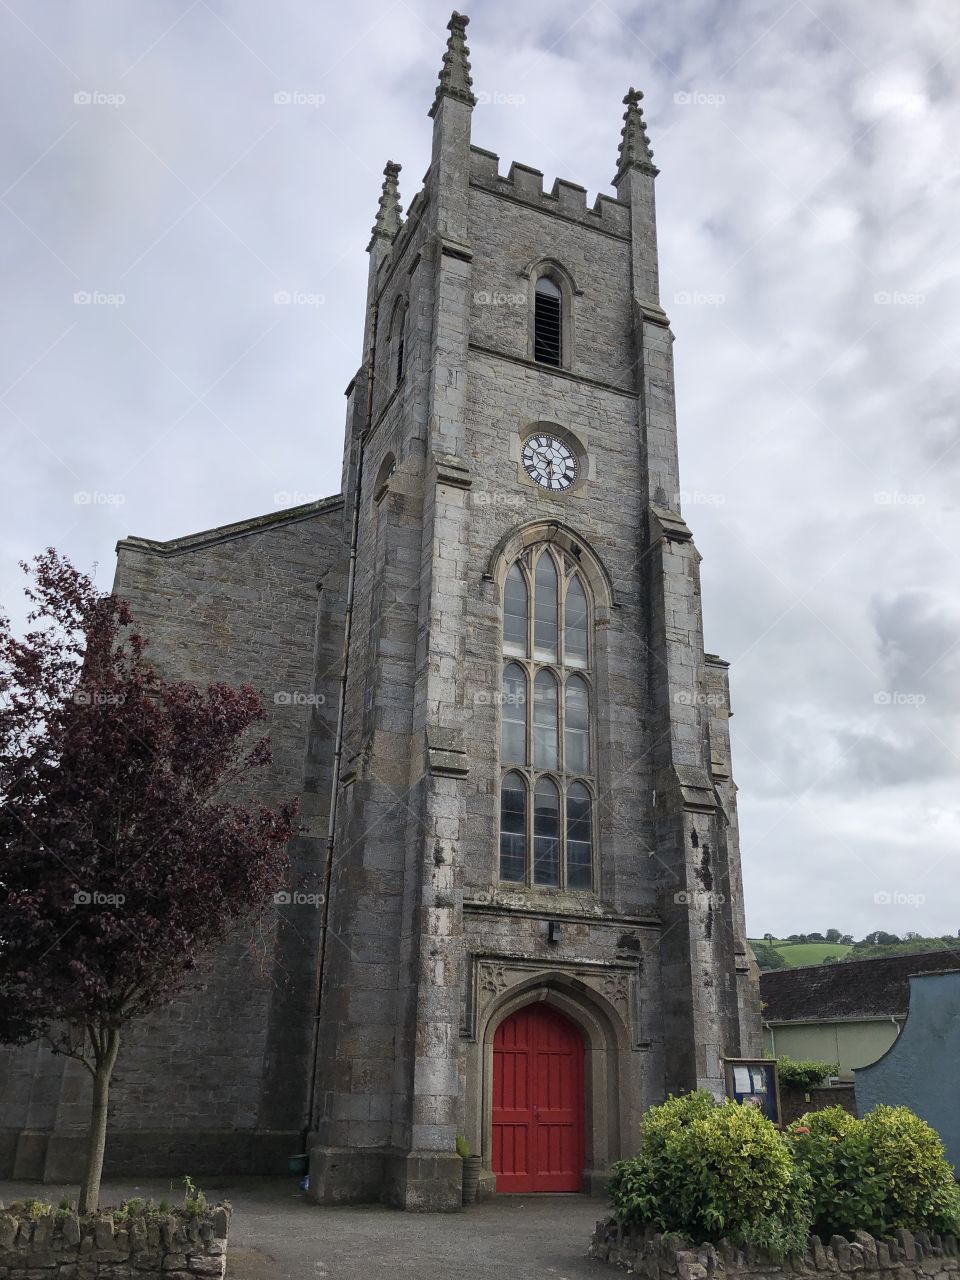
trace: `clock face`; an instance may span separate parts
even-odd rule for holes
[[[555,437],[543,434],[537,434],[528,438],[523,446],[522,457],[524,469],[533,481],[546,490],[561,491],[568,489],[576,480],[578,473],[578,462],[571,449]]]

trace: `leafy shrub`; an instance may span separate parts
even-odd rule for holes
[[[695,1242],[718,1241],[724,1237],[736,1244],[754,1244],[776,1257],[803,1252],[811,1224],[808,1174],[797,1168],[785,1139],[758,1110],[731,1102],[718,1103],[703,1091],[669,1099],[664,1105],[649,1109],[643,1120],[639,1155],[614,1167],[610,1190],[614,1213],[623,1225],[652,1226],[663,1232],[676,1232]]]
[[[114,1221],[127,1221],[133,1218],[156,1215],[157,1211],[152,1201],[142,1197],[133,1197],[122,1202],[113,1212]]]
[[[960,1195],[940,1138],[928,1124],[905,1107],[878,1106],[859,1121],[836,1106],[803,1117],[788,1128],[789,1137],[796,1161],[810,1176],[813,1198],[814,1231],[824,1239],[834,1234],[849,1235],[858,1228],[880,1236],[899,1228],[956,1233],[960,1230]]]
[[[8,1212],[20,1217],[36,1221],[53,1213],[53,1206],[48,1202],[33,1197],[12,1201],[8,1208]]]
[[[457,1134],[455,1140],[456,1152],[461,1159],[465,1159],[469,1158],[471,1151],[468,1141],[462,1134]]]
[[[839,1074],[839,1063],[830,1063],[813,1059],[795,1060],[786,1055],[780,1055],[777,1060],[779,1082],[782,1086],[799,1089],[805,1092],[820,1085],[827,1077]]]
[[[195,1218],[202,1217],[207,1211],[207,1202],[205,1194],[193,1181],[189,1175],[184,1175],[183,1180],[185,1191],[184,1201],[182,1213],[189,1218]]]

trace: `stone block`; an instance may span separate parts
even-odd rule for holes
[[[902,1228],[896,1230],[895,1236],[902,1258],[906,1261],[914,1263],[917,1259],[916,1247],[913,1234],[907,1230]]]

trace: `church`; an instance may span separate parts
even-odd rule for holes
[[[348,389],[340,495],[163,543],[133,536],[119,543],[115,590],[129,600],[154,660],[169,678],[253,684],[266,704],[275,757],[261,797],[269,804],[298,795],[302,825],[269,931],[215,958],[200,988],[135,1028],[120,1053],[112,1102],[105,1175],[285,1173],[291,1155],[309,1152],[310,1198],[321,1204],[382,1201],[418,1211],[460,1206],[459,1134],[482,1159],[482,1192],[599,1192],[612,1162],[634,1151],[642,1111],[673,1093],[700,1087],[722,1095],[725,1058],[760,1054],[758,977],[745,935],[726,662],[704,650],[698,550],[680,509],[671,327],[659,300],[654,165],[638,91],[627,92],[613,190],[588,207],[584,187],[514,161],[504,175],[496,155],[472,142],[473,95],[465,17],[454,12],[433,102],[431,166],[403,217],[398,163],[387,163],[371,238],[362,362]],[[89,1104],[86,1072],[40,1047],[0,1051],[0,1176],[58,1181],[78,1176]]]

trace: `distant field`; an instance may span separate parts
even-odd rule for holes
[[[829,956],[843,956],[851,949],[849,945],[825,942],[797,943],[774,939],[773,946],[783,957],[790,967],[820,964]],[[763,943],[765,939],[750,939],[749,941]]]

